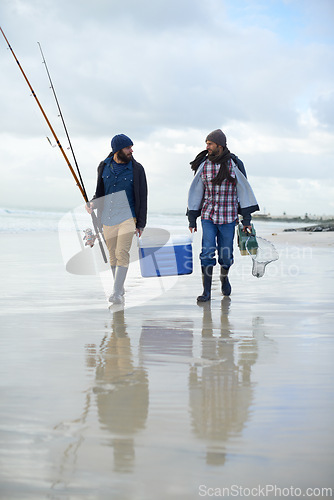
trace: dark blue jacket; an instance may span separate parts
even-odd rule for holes
[[[147,197],[148,191],[145,171],[142,165],[133,158],[132,157],[133,173],[134,198],[135,204],[136,227],[142,229],[146,226],[147,214]],[[97,184],[95,194],[92,200],[94,203],[94,207],[97,208],[97,218],[100,227],[101,225],[101,219],[103,208],[103,198],[99,204],[99,199],[105,196],[104,184],[102,176],[105,164],[105,159],[99,165],[97,170],[98,174],[97,179]],[[108,158],[112,157],[114,153],[110,153]]]

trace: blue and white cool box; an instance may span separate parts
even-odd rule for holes
[[[142,237],[138,239],[140,267],[142,276],[145,277],[181,275],[191,274],[193,270],[193,263],[192,240],[191,236],[180,235],[174,236],[171,235],[167,241],[163,242],[159,242],[159,238],[146,238]]]

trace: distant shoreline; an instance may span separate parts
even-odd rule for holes
[[[262,214],[258,215],[254,214],[252,219],[264,221],[295,223],[294,222],[299,224],[301,223],[306,225],[302,227],[285,229],[282,231],[287,232],[301,231],[308,232],[325,232],[334,231],[334,217],[310,217],[306,216],[302,217],[298,216],[289,216],[285,215],[281,216],[273,216]]]
[[[278,216],[274,216],[263,214],[252,214],[252,219],[264,221],[283,222],[289,222],[304,223],[309,225],[310,223],[323,224],[334,224],[334,216],[292,216],[286,215]]]
[[[284,215],[276,215],[257,213],[253,213],[251,218],[263,221],[285,222],[312,223],[334,223],[334,215],[328,215],[324,216],[316,215],[310,215],[306,214],[305,216],[282,214]],[[64,214],[74,209],[71,207],[59,209],[52,207],[45,207],[9,206],[0,206],[0,213],[7,214],[14,214],[17,212],[25,212],[29,213],[33,212],[47,214]],[[173,212],[154,210],[149,211],[153,215],[160,215],[185,216],[185,212]]]

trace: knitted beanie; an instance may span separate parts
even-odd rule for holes
[[[227,142],[226,141],[226,137],[224,133],[223,133],[221,129],[216,129],[207,136],[206,141],[209,141],[221,146],[226,147]]]
[[[123,134],[119,134],[115,136],[114,136],[111,141],[112,153],[116,153],[122,149],[128,147],[133,146],[133,143],[130,138]]]

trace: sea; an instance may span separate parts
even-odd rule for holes
[[[41,209],[31,209],[0,207],[0,233],[50,232],[56,232],[60,230],[73,230],[73,217],[75,220],[77,231],[82,231],[92,226],[90,216],[85,212],[84,208],[81,206],[72,210],[60,211],[49,209],[45,210]],[[179,213],[153,212],[148,214],[148,219],[147,226],[179,231],[183,229],[187,231],[188,226],[185,214]],[[283,220],[255,220],[254,224],[259,232],[270,230],[280,230],[303,227],[306,223]]]

